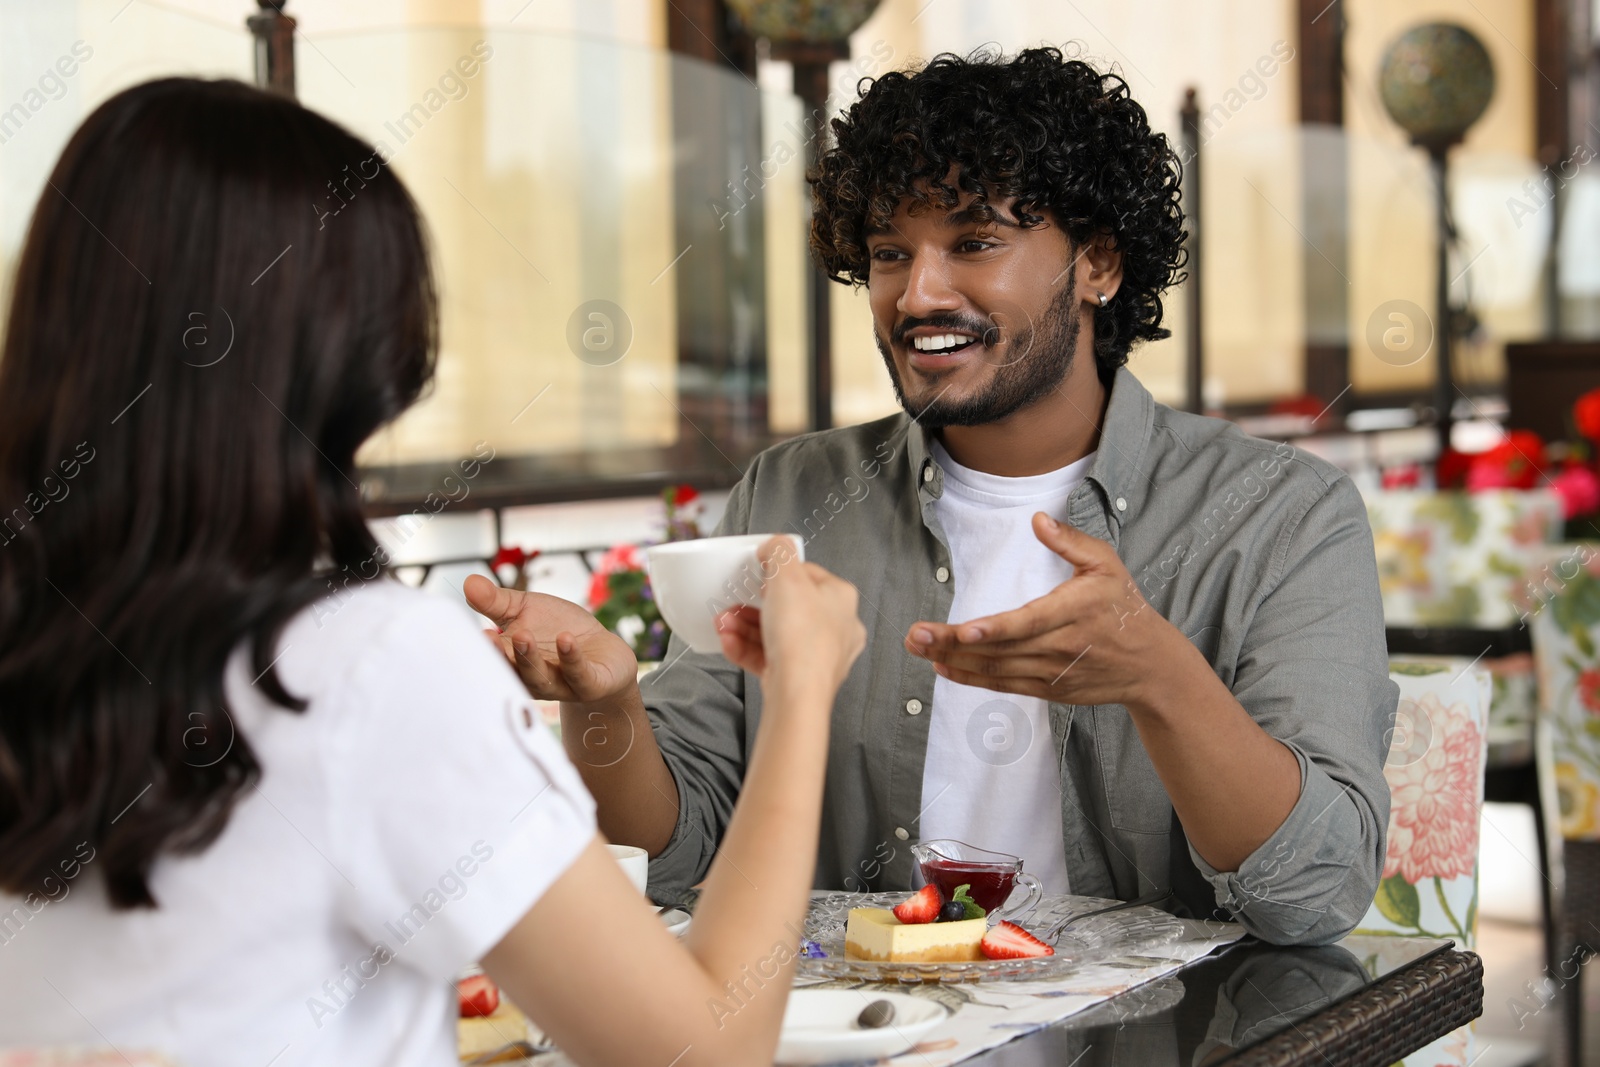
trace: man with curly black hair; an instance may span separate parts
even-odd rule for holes
[[[1388,676],[1374,554],[1364,508],[1347,478],[1323,462],[1158,404],[1124,366],[1134,343],[1164,336],[1162,296],[1183,266],[1178,160],[1119,78],[1049,49],[938,57],[921,70],[878,78],[833,126],[834,139],[814,176],[813,252],[831,277],[867,288],[878,345],[905,414],[796,439],[761,454],[731,496],[719,533],[791,531],[805,538],[807,556],[859,585],[872,636],[835,707],[817,886],[905,891],[917,880],[908,842],[951,838],[1021,857],[1046,890],[1128,899],[1165,890],[1181,914],[1233,916],[1265,940],[1319,944],[1345,935],[1370,905],[1382,865],[1389,798],[1381,766],[1398,693]],[[666,898],[702,878],[730,815],[763,702],[757,680],[676,640],[641,697],[625,644],[547,598],[495,593],[484,583],[471,598],[507,631],[508,652],[534,694],[563,700],[566,745],[599,801],[602,829],[652,852],[651,890]],[[748,610],[726,623],[757,634]]]

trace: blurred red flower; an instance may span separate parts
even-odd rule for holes
[[[1583,704],[1591,714],[1600,715],[1600,668],[1591,668],[1580,673],[1578,677],[1578,691]]]
[[[1543,441],[1535,432],[1524,430],[1511,430],[1499,444],[1487,451],[1472,457],[1466,478],[1466,488],[1471,491],[1498,489],[1531,489],[1538,485],[1547,462]]]
[[[504,565],[510,565],[520,568],[540,556],[540,550],[527,550],[514,546],[505,546],[500,549],[491,561],[491,570]]]
[[[1600,387],[1586,393],[1579,398],[1574,405],[1574,419],[1578,433],[1590,441],[1600,443]]]
[[[1443,490],[1460,489],[1464,487],[1467,473],[1476,457],[1453,449],[1446,449],[1439,458],[1436,465],[1436,488]]]
[[[1381,483],[1384,490],[1413,489],[1418,487],[1420,480],[1420,467],[1414,463],[1405,463],[1384,468],[1381,474]]]
[[[674,507],[683,507],[699,498],[699,492],[689,484],[680,484],[672,489],[672,503]]]

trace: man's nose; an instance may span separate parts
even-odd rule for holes
[[[948,265],[942,256],[921,254],[912,257],[906,287],[897,304],[897,310],[904,316],[926,318],[936,313],[957,311],[963,304],[963,298],[952,286]]]

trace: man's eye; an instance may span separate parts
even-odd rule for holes
[[[958,251],[965,252],[981,252],[994,246],[989,242],[977,239],[970,239],[962,242],[958,247]]]
[[[880,261],[890,261],[904,258],[903,254],[897,250],[888,248],[881,248],[871,253],[871,258]]]

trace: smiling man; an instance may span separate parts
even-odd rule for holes
[[[1164,336],[1162,296],[1182,265],[1179,164],[1121,79],[1043,48],[1015,55],[940,56],[921,71],[879,78],[833,126],[835,140],[814,176],[813,252],[830,276],[867,287],[877,342],[905,414],[792,440],[759,456],[732,495],[719,533],[790,531],[805,536],[807,556],[857,584],[871,637],[836,703],[816,885],[835,889],[910,889],[916,877],[909,844],[944,837],[1020,856],[1048,890],[1128,899],[1165,890],[1180,914],[1234,916],[1264,940],[1326,943],[1351,930],[1372,900],[1383,858],[1388,796],[1381,765],[1398,695],[1388,675],[1374,556],[1362,501],[1336,468],[1156,402],[1124,366],[1134,343]],[[758,683],[718,657],[687,652],[677,639],[641,694],[628,649],[571,604],[477,582],[468,597],[503,628],[502,642],[532,692],[563,703],[565,743],[598,800],[602,830],[652,852],[651,890],[666,897],[702,878],[732,810],[763,703]]]

